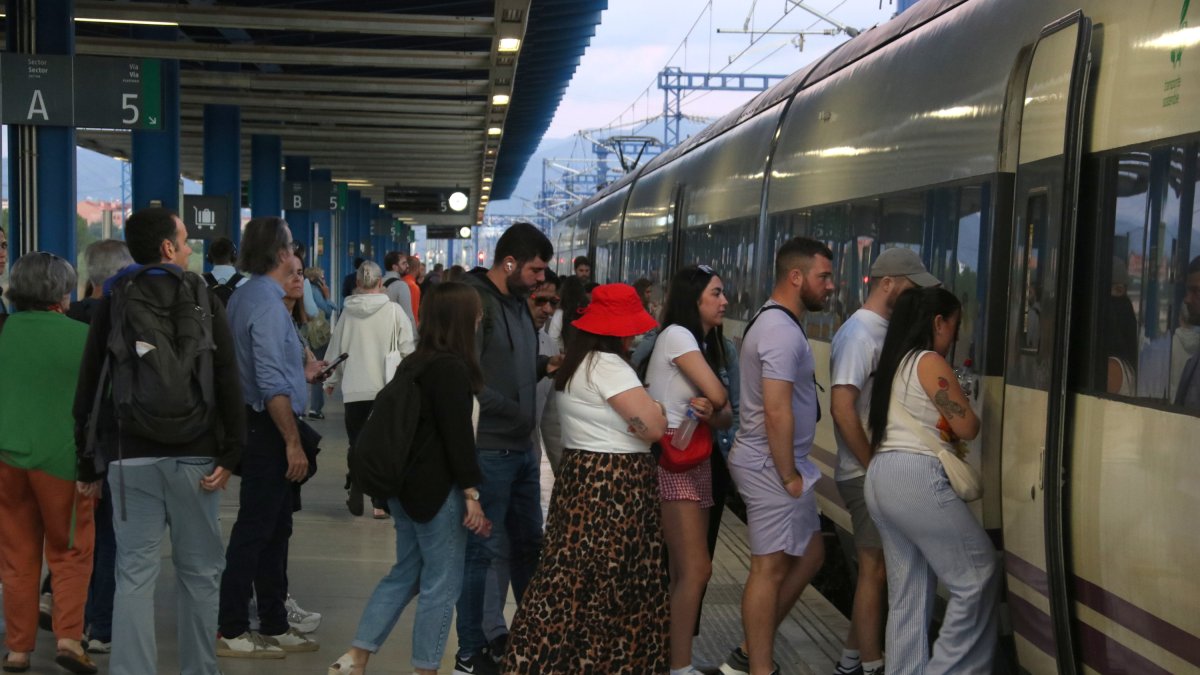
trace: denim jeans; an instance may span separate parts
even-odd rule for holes
[[[364,609],[352,645],[373,653],[377,652],[390,633],[409,601],[419,592],[412,639],[412,666],[417,669],[438,669],[444,653],[456,602],[461,590],[464,557],[468,532],[462,524],[465,507],[464,498],[459,490],[453,488],[438,512],[428,523],[419,523],[410,519],[397,499],[391,498],[388,503],[396,531],[396,562],[388,574],[379,582]]]
[[[113,495],[106,480],[102,485],[102,496],[97,502],[95,510],[95,542],[92,577],[85,609],[85,621],[86,631],[90,639],[110,643],[112,636],[113,605],[116,585],[115,575],[116,545],[113,521]]]
[[[113,647],[108,672],[114,675],[143,675],[158,672],[155,627],[155,584],[161,565],[161,550],[166,530],[170,531],[171,551],[178,586],[176,607],[180,671],[184,675],[218,675],[215,645],[220,576],[225,562],[218,516],[220,493],[201,490],[200,479],[212,473],[216,463],[210,458],[162,458],[153,464],[121,467],[111,465],[108,480],[120,500],[120,481],[124,481],[124,514],[117,507],[112,521],[117,545],[116,588],[113,611],[112,636]]]
[[[267,413],[247,411],[247,441],[241,464],[240,506],[226,552],[226,566],[221,582],[219,629],[223,637],[237,637],[249,630],[249,602],[252,594],[256,596],[261,629],[264,635],[280,635],[289,629],[284,605],[287,595],[287,567],[289,543],[293,525],[292,511],[296,492],[293,484],[286,479],[287,461],[284,441]]]
[[[519,604],[537,563],[542,541],[543,518],[540,503],[539,459],[529,443],[514,449],[477,448],[477,459],[484,479],[479,487],[481,505],[485,514],[493,523],[492,535],[486,538],[469,533],[467,543],[463,587],[458,603],[457,629],[460,658],[467,658],[479,652],[488,643],[482,627],[486,580],[492,561],[502,555],[507,540],[509,555],[509,567],[514,596]]]

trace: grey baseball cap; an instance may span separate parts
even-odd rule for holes
[[[870,277],[875,278],[888,276],[899,277],[906,277],[919,287],[932,287],[941,285],[940,281],[927,271],[918,254],[910,249],[902,247],[896,247],[885,250],[877,257],[870,270]]]

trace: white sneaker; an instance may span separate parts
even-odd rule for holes
[[[285,652],[309,652],[318,651],[320,647],[318,642],[306,636],[294,628],[290,628],[287,632],[277,636],[261,635],[262,639],[269,645],[273,645]]]
[[[90,638],[85,634],[82,641],[82,645],[87,653],[94,654],[111,654],[111,642],[105,642]]]
[[[322,617],[321,613],[308,611],[300,607],[296,601],[289,594],[285,603],[285,608],[287,612],[287,618],[289,625],[298,631],[305,634],[315,632],[321,624]]]
[[[258,659],[281,659],[286,657],[286,653],[279,646],[267,643],[259,633],[249,631],[233,638],[218,637],[216,645],[216,654],[220,657]]]

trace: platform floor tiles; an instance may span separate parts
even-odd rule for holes
[[[326,407],[327,418],[312,425],[325,436],[318,475],[303,488],[303,510],[296,514],[290,553],[290,590],[302,607],[323,613],[323,622],[314,637],[322,643],[319,652],[289,655],[285,660],[269,661],[219,659],[224,675],[321,674],[349,646],[361,611],[375,585],[394,562],[394,535],[390,520],[372,520],[368,501],[366,517],[353,518],[346,509],[343,485],[346,441],[341,404],[331,400]],[[703,607],[701,633],[694,646],[697,666],[715,667],[741,638],[740,597],[750,563],[744,525],[727,510],[724,517],[712,576]],[[780,631],[775,657],[784,675],[821,675],[832,672],[849,621],[813,589],[808,589]],[[175,610],[176,583],[167,544],[156,594],[160,673],[179,673]],[[370,662],[370,674],[412,674],[409,658],[414,608],[410,605],[396,626],[389,641]],[[54,645],[52,634],[42,631],[33,658],[32,675],[55,675],[65,672],[53,663]],[[237,513],[237,478],[231,480],[221,505],[222,529],[227,540]],[[452,673],[456,639],[453,630],[440,673]],[[543,463],[543,507],[547,508],[553,479],[548,464]],[[107,655],[94,655],[102,674],[107,671]],[[510,600],[507,612],[510,618],[516,606]]]

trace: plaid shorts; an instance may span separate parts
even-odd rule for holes
[[[697,501],[699,508],[711,508],[714,504],[712,493],[711,464],[707,459],[698,465],[684,472],[675,472],[669,471],[660,466],[657,467],[660,497],[662,501]]]

